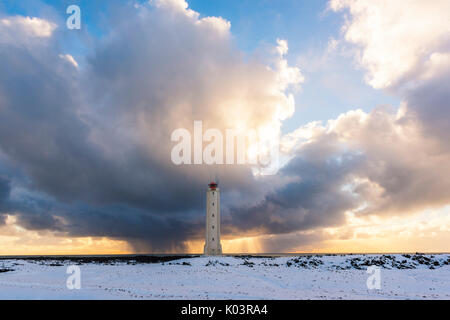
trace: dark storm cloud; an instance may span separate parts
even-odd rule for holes
[[[2,30],[0,41],[0,147],[5,156],[4,163],[19,168],[29,179],[29,183],[19,180],[14,181],[19,188],[29,188],[30,192],[20,192],[10,198],[11,180],[2,177],[0,181],[0,205],[2,212],[15,215],[19,224],[28,229],[63,231],[70,235],[91,235],[108,236],[152,242],[151,247],[166,249],[166,245],[173,246],[188,236],[181,229],[181,219],[170,217],[170,212],[184,211],[187,219],[190,209],[200,206],[202,195],[200,185],[195,186],[195,181],[186,189],[176,181],[176,173],[171,171],[170,166],[158,166],[148,154],[144,154],[136,145],[115,145],[115,155],[106,154],[100,145],[92,141],[91,137],[93,124],[80,116],[80,111],[83,107],[82,94],[76,68],[61,57],[56,39],[43,36],[38,40],[29,38],[34,29],[26,28],[15,30]],[[9,33],[17,32],[18,41],[10,41]],[[167,218],[157,217],[155,213],[169,214]],[[120,210],[113,207],[116,203],[123,204]],[[175,193],[179,201],[172,201]],[[11,171],[11,179],[15,178]]]
[[[175,174],[167,166],[154,170],[156,165],[150,157],[145,155],[134,145],[125,150],[120,144],[117,149],[126,153],[126,163],[120,163],[120,158],[109,158],[103,151],[101,147],[90,141],[91,125],[78,116],[77,112],[81,105],[79,88],[73,85],[70,78],[75,72],[72,67],[58,56],[56,47],[37,54],[21,47],[9,46],[0,52],[1,65],[0,88],[5,101],[0,110],[0,144],[3,151],[30,176],[34,187],[65,201],[81,200],[98,204],[117,202],[130,202],[150,209],[162,211],[174,211],[182,208],[180,203],[174,202],[155,192],[160,183],[174,180]],[[198,187],[183,192],[178,184],[171,184],[172,191],[180,193],[180,199],[188,208],[192,207]],[[113,154],[118,157],[124,155]]]
[[[7,200],[8,200],[11,188],[10,185],[10,181],[5,178],[1,176],[0,177],[0,226],[6,223],[5,222],[6,217],[5,213],[7,209]]]
[[[447,151],[450,151],[450,71],[446,69],[443,69],[431,79],[425,82],[418,87],[408,91],[406,100],[408,104],[410,111],[413,112],[420,118],[424,128],[424,134],[437,140],[441,143],[444,148],[445,144]]]
[[[199,237],[203,224],[204,191],[211,170],[197,167],[176,167],[170,161],[170,132],[181,125],[188,128],[214,105],[215,93],[226,89],[222,94],[228,96],[238,78],[252,77],[259,72],[268,73],[260,64],[250,70],[234,56],[225,39],[220,40],[210,35],[221,22],[205,22],[199,27],[184,11],[176,12],[161,8],[166,16],[173,14],[173,20],[168,21],[156,11],[131,11],[115,20],[121,27],[94,48],[84,73],[61,55],[60,38],[62,32],[50,32],[54,26],[46,21],[15,17],[2,24],[0,44],[0,148],[4,156],[2,168],[15,166],[27,179],[19,179],[10,171],[16,190],[12,197],[3,192],[8,214],[16,215],[18,224],[29,229],[59,231],[71,236],[104,236],[128,240],[136,249],[169,250],[182,248],[182,241]],[[235,193],[245,187],[255,193],[265,188],[254,188],[248,166],[235,169],[225,169],[221,183]],[[218,68],[229,71],[220,79],[216,73]],[[192,45],[189,55],[180,51]],[[204,75],[197,70],[203,68],[209,71]],[[136,19],[129,20],[128,14],[134,15]],[[243,89],[248,94],[253,94],[251,90]],[[264,99],[262,93],[253,93]],[[255,91],[267,89],[259,86]],[[276,78],[270,74],[270,81]],[[255,114],[248,113],[255,120]],[[264,104],[254,108],[264,108]]]
[[[1,203],[6,200],[9,196],[10,190],[11,189],[9,180],[1,176],[0,177],[0,203]]]
[[[317,227],[324,227],[340,225],[345,221],[345,211],[356,207],[360,200],[355,198],[347,191],[341,188],[351,181],[352,173],[360,166],[364,159],[361,155],[347,154],[342,155],[338,158],[333,156],[325,159],[306,158],[299,154],[282,169],[279,174],[283,176],[296,177],[298,181],[289,183],[273,192],[266,195],[264,201],[254,206],[247,208],[242,207],[231,209],[230,219],[225,226],[245,231],[254,229],[270,234],[290,233],[295,231],[313,229]]]
[[[301,246],[303,250],[307,250],[312,245],[316,245],[322,241],[327,240],[327,235],[320,231],[305,233],[300,232],[285,234],[280,234],[275,237],[273,236],[265,236],[261,237],[260,242],[260,246],[264,248],[265,252],[271,253],[290,252],[295,252]]]

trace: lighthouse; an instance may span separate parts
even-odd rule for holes
[[[204,255],[222,255],[222,249],[220,239],[220,191],[217,183],[211,182],[208,186],[206,194],[206,233],[204,251]]]

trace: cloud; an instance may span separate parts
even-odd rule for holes
[[[423,163],[430,164],[430,168],[424,170],[431,174],[433,165],[438,170],[445,170],[449,147],[450,113],[448,102],[450,95],[450,21],[447,14],[450,9],[450,3],[446,1],[423,2],[419,1],[379,1],[375,3],[355,0],[332,0],[329,4],[330,8],[336,11],[347,10],[350,14],[343,29],[345,40],[358,46],[359,52],[356,56],[360,64],[366,71],[366,80],[375,88],[383,88],[403,98],[403,105],[397,120],[390,126],[396,133],[396,137],[405,127],[406,123],[410,124],[407,132],[408,136],[398,142],[399,149],[403,149],[403,157],[408,157],[408,153],[415,151],[418,159],[422,159]],[[423,169],[425,165],[417,163],[407,166]],[[437,178],[438,172],[432,174],[433,179]],[[441,178],[434,183],[438,183],[447,179]],[[394,159],[388,163],[395,163]]]
[[[6,213],[5,215],[6,207],[6,202],[9,197],[10,192],[11,188],[10,185],[10,181],[0,176],[0,226],[4,225],[6,222]]]
[[[2,34],[1,41],[13,41],[11,40],[20,41],[25,39],[42,38],[47,38],[51,36],[56,28],[56,24],[46,20],[35,17],[11,16],[13,17],[6,17],[0,18],[0,31]]]
[[[367,81],[375,88],[384,88],[404,99],[398,110],[387,106],[378,106],[368,113],[358,110],[352,110],[324,123],[318,122],[310,123],[283,137],[283,150],[292,159],[278,174],[282,176],[297,177],[296,181],[288,183],[266,195],[262,201],[252,206],[233,208],[230,226],[236,226],[240,231],[253,230],[255,234],[287,234],[300,230],[314,230],[347,225],[349,214],[359,217],[377,216],[387,219],[397,216],[408,217],[429,208],[439,209],[450,202],[450,177],[445,173],[450,171],[450,155],[448,146],[450,128],[449,121],[450,117],[448,105],[450,88],[450,70],[447,59],[450,49],[447,43],[449,21],[447,15],[448,2],[431,3],[413,2],[405,9],[405,2],[330,1],[330,7],[336,11],[348,9],[351,15],[345,22],[344,35],[346,41],[359,46],[360,52],[355,56],[367,73]],[[424,28],[423,21],[427,19],[434,22]],[[419,25],[421,30],[419,34],[413,32]],[[346,233],[353,232],[350,226]]]
[[[8,214],[16,215],[16,223],[31,230],[53,230],[68,236],[103,236],[127,240],[138,250],[182,250],[186,240],[203,236],[203,195],[212,169],[207,167],[178,167],[170,162],[171,132],[180,127],[192,129],[194,120],[203,120],[204,128],[213,127],[224,131],[229,128],[249,129],[270,128],[273,139],[279,137],[282,118],[293,111],[293,98],[285,92],[289,86],[301,84],[301,71],[288,66],[283,55],[271,56],[272,66],[253,58],[244,57],[233,45],[227,20],[215,17],[201,18],[182,1],[158,1],[155,5],[125,6],[120,14],[113,17],[115,24],[111,32],[96,43],[80,68],[73,68],[78,64],[70,54],[62,54],[60,34],[51,34],[36,42],[37,34],[27,35],[27,46],[16,46],[13,41],[1,41],[0,110],[0,149],[5,155],[1,165],[18,167],[23,177],[10,176],[14,183],[9,199]],[[247,201],[253,201],[273,186],[260,185],[254,180],[250,166],[218,168],[225,191],[224,197],[242,202],[242,190],[250,190]],[[10,32],[15,31],[23,19],[12,19]],[[42,25],[53,25],[51,21],[40,20]]]
[[[304,252],[308,250],[313,251],[316,246],[320,243],[326,239],[326,235],[322,232],[318,231],[316,232],[297,232],[279,235],[262,236],[258,239],[261,247],[264,248],[265,252],[271,253],[288,252],[295,252],[300,246]]]
[[[278,173],[283,176],[296,177],[297,179],[266,195],[264,200],[254,206],[242,207],[231,209],[231,220],[226,224],[242,232],[254,230],[258,234],[276,234],[289,233],[301,230],[310,230],[319,227],[341,225],[345,220],[344,213],[356,206],[356,202],[352,195],[340,187],[350,182],[351,173],[359,166],[362,160],[358,154],[340,154],[341,160],[334,157],[315,157],[315,148],[324,146],[318,144],[307,147],[297,153],[295,157]]]
[[[71,64],[75,67],[78,68],[78,64],[76,60],[69,54],[64,54],[66,55],[60,54],[59,56],[60,58],[65,60]]]
[[[9,197],[11,187],[10,186],[10,181],[0,176],[0,203]]]
[[[343,28],[345,39],[349,42],[358,45],[361,49],[357,58],[362,67],[368,70],[366,81],[375,88],[387,88],[406,85],[410,85],[412,80],[419,81],[422,74],[429,74],[440,70],[432,65],[439,62],[435,57],[447,53],[450,47],[450,20],[447,15],[450,10],[450,3],[445,0],[440,0],[425,2],[420,0],[400,1],[383,0],[374,2],[361,0],[330,0],[329,7],[335,11],[347,10],[350,14]]]

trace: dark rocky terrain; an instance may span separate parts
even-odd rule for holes
[[[352,269],[363,270],[370,266],[377,266],[386,269],[414,269],[421,268],[436,269],[450,264],[450,255],[442,254],[425,254],[417,253],[413,254],[380,254],[374,255],[370,254],[340,255],[333,254],[323,255],[307,255],[291,257],[286,257],[280,261],[280,257],[272,256],[251,255],[231,256],[243,262],[240,264],[251,268],[256,266],[273,267],[287,266],[288,267],[310,269],[323,268],[331,270],[347,270]],[[113,265],[124,265],[151,264],[160,263],[170,265],[176,265],[191,266],[190,262],[181,260],[199,257],[199,255],[124,255],[120,256],[37,256],[15,257],[0,257],[0,261],[16,261],[15,264],[20,265],[19,261],[25,261],[50,266],[61,266],[73,264],[79,265],[88,264]],[[220,259],[209,259],[205,266],[209,267],[214,266],[230,266],[230,264]],[[0,265],[0,272],[14,271],[12,268]]]

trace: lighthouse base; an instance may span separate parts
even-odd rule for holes
[[[204,255],[213,256],[217,256],[222,255],[222,249],[221,245],[218,247],[208,247],[206,244],[204,247]]]

